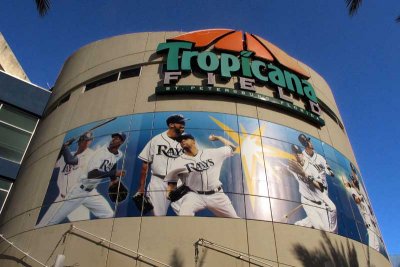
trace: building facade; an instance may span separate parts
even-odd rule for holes
[[[17,176],[22,161],[27,148],[36,128],[38,122],[43,112],[51,93],[50,92],[31,83],[20,65],[2,34],[0,32],[0,213]]]
[[[0,244],[4,266],[17,266],[23,262],[34,266],[54,264],[58,255],[65,255],[64,265],[97,266],[308,266],[390,266],[383,241],[349,141],[331,90],[319,74],[258,35],[227,29],[215,29],[187,33],[173,32],[154,32],[129,34],[98,41],[81,48],[68,58],[58,78],[44,115],[28,150],[11,197],[1,220],[1,232],[5,238],[34,258],[36,262],[5,242]],[[179,200],[170,203],[170,191],[183,185],[190,188]],[[154,209],[148,211],[134,201],[142,192],[151,200]],[[109,186],[118,184],[119,197],[109,195]],[[127,189],[127,197],[123,199],[123,188]]]

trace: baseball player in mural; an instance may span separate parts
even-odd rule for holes
[[[310,227],[327,231],[337,233],[337,212],[336,207],[327,194],[324,194],[325,188],[323,184],[323,178],[319,169],[308,161],[300,148],[296,145],[292,145],[291,148],[296,160],[290,160],[289,162],[288,171],[297,179],[299,186],[299,192],[301,195],[301,203],[307,215],[307,217],[295,223],[295,225]]]
[[[87,162],[86,170],[82,172],[79,180],[66,195],[65,200],[49,221],[47,225],[57,224],[63,221],[69,214],[82,205],[88,209],[96,218],[108,218],[113,217],[114,212],[110,205],[104,197],[97,192],[96,187],[101,183],[103,179],[110,178],[110,186],[119,182],[119,177],[125,176],[125,171],[116,169],[117,162],[123,155],[119,149],[126,139],[126,135],[123,133],[115,133],[111,135],[111,140],[108,145],[105,145],[93,151],[92,155]],[[67,148],[63,156],[69,160],[77,160],[69,151]]]
[[[195,139],[191,134],[184,133],[178,139],[185,153],[175,160],[172,165],[170,171],[165,179],[168,183],[169,198],[174,202],[172,206],[177,214],[181,216],[194,216],[196,212],[206,209],[210,210],[213,214],[219,217],[239,218],[230,200],[227,195],[223,193],[222,184],[219,178],[222,166],[225,159],[232,156],[236,147],[229,141],[221,136],[209,135],[209,141],[221,141],[224,146],[214,149],[198,149]],[[182,188],[186,188],[183,192],[176,197],[176,192],[181,190]],[[177,183],[180,178],[183,185],[177,188]]]
[[[180,144],[175,140],[185,131],[185,123],[188,119],[179,114],[175,114],[168,117],[166,121],[168,128],[166,131],[153,137],[146,145],[138,157],[143,161],[140,177],[140,182],[138,191],[135,196],[143,195],[145,191],[145,183],[149,168],[151,171],[151,177],[147,189],[147,194],[153,206],[153,214],[156,216],[162,216],[166,215],[170,202],[166,197],[167,187],[168,186],[164,179],[173,160],[179,157],[183,152]]]
[[[322,185],[324,188],[324,194],[328,195],[328,185],[326,177],[326,175],[333,176],[334,176],[334,174],[330,167],[328,165],[324,157],[317,153],[314,149],[313,143],[311,142],[310,138],[303,134],[300,134],[298,137],[299,142],[304,146],[304,151],[302,152],[306,160],[316,168],[320,174],[322,181]]]
[[[80,136],[77,142],[78,147],[76,152],[69,152],[69,146],[74,142],[74,138],[65,142],[60,152],[55,167],[58,171],[57,184],[59,190],[59,194],[40,221],[37,225],[38,228],[47,224],[57,210],[61,207],[63,201],[74,186],[78,183],[82,173],[86,168],[88,161],[94,151],[89,147],[92,142],[93,138],[92,132],[86,132]],[[81,206],[68,215],[68,220],[71,221],[90,219],[89,209]]]
[[[349,175],[350,179],[350,182],[344,182],[347,189],[351,195],[357,206],[366,226],[368,235],[369,245],[370,246],[378,251],[379,251],[380,247],[380,239],[378,233],[377,223],[372,211],[372,209],[367,200],[364,196],[361,191],[360,186],[358,175],[355,166],[350,162],[351,174]]]

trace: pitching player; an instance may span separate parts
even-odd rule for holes
[[[296,158],[296,161],[289,161],[288,171],[295,177],[299,185],[299,192],[301,195],[301,202],[306,213],[307,217],[295,223],[297,225],[311,227],[335,233],[337,233],[337,211],[335,205],[327,195],[323,193],[324,189],[322,176],[320,171],[312,164],[306,160],[302,151],[297,145],[292,145],[291,148],[293,153]]]
[[[350,163],[352,173],[349,175],[351,182],[344,182],[347,189],[351,195],[357,206],[367,229],[369,243],[367,244],[378,251],[379,251],[380,247],[380,238],[378,235],[377,223],[373,215],[372,210],[367,200],[361,192],[359,185],[359,181],[358,177],[357,172],[354,165]]]
[[[119,149],[126,139],[126,135],[123,133],[115,133],[111,135],[112,138],[109,144],[101,147],[94,151],[87,164],[87,169],[83,172],[79,182],[67,193],[66,199],[62,204],[62,205],[49,221],[48,225],[57,224],[61,222],[73,211],[81,205],[85,206],[96,218],[108,218],[113,217],[114,212],[105,198],[99,194],[96,188],[105,178],[110,177],[110,185],[120,182],[117,177],[125,176],[125,172],[122,170],[117,170],[116,165],[117,162],[123,155]]]
[[[170,202],[166,197],[167,188],[167,184],[164,180],[172,161],[182,155],[183,151],[180,145],[175,139],[184,132],[185,127],[185,123],[188,119],[179,114],[175,114],[168,117],[166,121],[168,128],[166,131],[153,137],[146,145],[138,157],[143,161],[141,171],[139,188],[137,194],[143,194],[145,190],[145,183],[149,168],[151,169],[151,177],[147,189],[147,195],[153,205],[153,215],[158,216],[162,216],[166,215]]]
[[[65,200],[68,193],[72,189],[74,185],[78,183],[81,176],[82,170],[85,170],[89,159],[94,151],[88,147],[92,144],[93,136],[92,132],[86,132],[80,136],[77,143],[78,147],[77,151],[70,153],[68,145],[71,145],[74,140],[67,141],[63,146],[60,152],[59,158],[56,163],[55,168],[59,169],[57,181],[57,185],[59,190],[59,194],[40,221],[36,227],[41,227],[48,224],[53,215],[62,205],[61,201]],[[90,215],[89,211],[86,207],[81,206],[68,215],[68,220],[71,221],[90,219]]]
[[[230,200],[227,195],[223,193],[222,184],[219,178],[223,162],[227,158],[232,156],[236,146],[226,139],[220,136],[210,135],[209,140],[222,142],[225,146],[214,149],[207,149],[199,150],[196,144],[195,138],[190,134],[183,133],[178,139],[181,145],[184,150],[184,154],[182,155],[173,162],[171,169],[165,180],[169,183],[168,191],[174,190],[177,185],[178,179],[181,179],[183,184],[189,187],[191,191],[186,194],[178,201],[173,203],[173,207],[179,216],[194,216],[196,212],[206,209],[210,210],[215,216],[222,217],[239,218]],[[179,176],[175,175],[176,170],[182,170]]]
[[[306,160],[316,168],[320,172],[322,181],[322,185],[324,188],[324,192],[327,196],[328,194],[328,185],[326,177],[326,175],[333,176],[335,175],[327,163],[324,157],[317,153],[314,149],[314,147],[310,139],[310,138],[303,134],[300,134],[298,137],[299,142],[304,146],[304,151],[302,152]]]

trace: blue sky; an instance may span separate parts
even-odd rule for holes
[[[344,0],[334,1],[309,0],[297,1],[282,0],[228,1],[152,1],[106,0],[90,1],[52,1],[52,8],[46,17],[40,18],[32,1],[3,1],[0,11],[0,29],[32,82],[47,88],[47,84],[53,85],[65,59],[78,48],[88,43],[111,36],[133,32],[175,30],[188,31],[211,28],[232,28],[260,35],[319,72],[332,88],[372,202],[389,254],[400,254],[400,235],[397,228],[400,220],[398,191],[400,187],[400,176],[397,171],[398,165],[400,127],[396,118],[400,113],[398,104],[400,77],[398,71],[400,64],[400,24],[393,21],[400,13],[400,0],[377,1],[365,0],[357,15],[351,18],[347,15]]]

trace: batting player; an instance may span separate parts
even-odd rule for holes
[[[372,210],[367,200],[361,192],[359,185],[359,181],[356,169],[354,165],[350,163],[351,172],[350,177],[350,182],[344,182],[347,189],[351,195],[357,206],[367,229],[369,245],[370,246],[378,251],[379,251],[380,247],[380,239],[378,235],[377,223],[373,215]]]
[[[69,146],[73,143],[74,139],[66,142],[63,146],[60,152],[59,159],[57,160],[55,168],[58,168],[57,186],[59,190],[59,194],[40,221],[36,227],[41,227],[48,224],[53,215],[62,205],[61,201],[65,200],[68,193],[79,181],[83,170],[85,170],[87,166],[88,160],[91,156],[93,152],[89,147],[92,142],[93,138],[92,132],[86,132],[80,136],[77,143],[78,147],[77,151],[73,152],[69,152]],[[71,221],[90,219],[90,215],[88,209],[82,206],[81,206],[68,215],[68,220]]]
[[[173,162],[169,175],[165,179],[169,184],[169,191],[174,190],[177,185],[178,179],[181,179],[183,184],[189,187],[191,191],[186,194],[178,201],[173,203],[173,207],[179,216],[194,216],[196,212],[206,209],[210,210],[215,216],[222,217],[239,218],[230,200],[227,195],[223,193],[222,184],[219,178],[223,162],[227,158],[232,156],[236,146],[226,139],[220,136],[210,135],[209,140],[222,142],[225,146],[214,149],[207,149],[199,150],[196,144],[195,138],[190,134],[183,133],[178,139],[181,145],[184,150],[184,154],[182,155]],[[179,176],[175,175],[176,170],[182,170]]]
[[[153,137],[146,145],[138,157],[143,161],[141,171],[139,188],[137,194],[144,194],[145,183],[149,168],[151,169],[151,177],[147,189],[147,194],[153,206],[153,214],[156,216],[166,216],[170,201],[166,198],[167,184],[164,180],[172,161],[182,155],[183,151],[180,145],[175,139],[184,132],[185,127],[185,123],[188,119],[179,114],[175,114],[168,117],[166,121],[168,128],[166,131]]]
[[[299,142],[304,146],[304,151],[302,152],[306,160],[316,168],[321,175],[322,183],[323,188],[324,186],[324,192],[327,196],[328,194],[328,185],[326,177],[326,175],[333,176],[335,175],[328,165],[324,157],[317,153],[314,149],[314,147],[310,139],[310,138],[303,134],[300,134],[298,137]]]
[[[117,170],[116,165],[117,162],[123,155],[119,149],[126,139],[126,135],[123,133],[115,133],[111,135],[111,140],[109,144],[101,147],[94,151],[90,159],[88,160],[87,169],[83,172],[79,182],[67,193],[66,199],[62,204],[62,205],[49,221],[48,225],[58,224],[64,220],[69,214],[77,208],[82,205],[89,209],[94,216],[98,218],[108,218],[113,217],[114,213],[106,199],[98,193],[96,187],[100,184],[102,180],[108,177],[110,178],[110,185],[120,182],[118,178],[125,175],[125,171],[121,170]]]
[[[301,195],[301,202],[306,213],[307,217],[295,223],[297,225],[311,227],[335,233],[337,233],[337,211],[335,205],[327,195],[323,193],[324,189],[322,176],[319,170],[312,164],[306,160],[302,151],[297,145],[292,145],[291,148],[296,160],[289,161],[288,171],[295,177],[299,185],[299,192]]]

